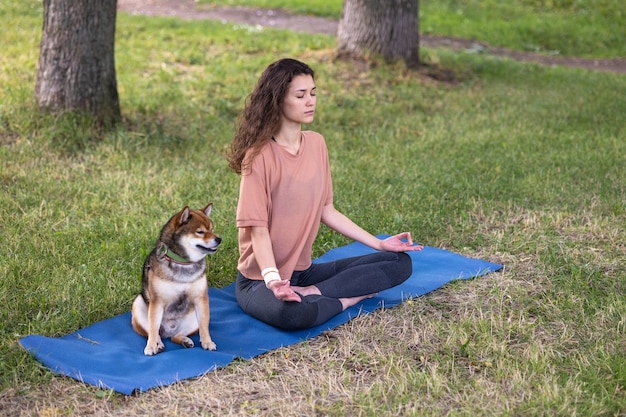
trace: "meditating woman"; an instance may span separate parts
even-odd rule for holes
[[[291,59],[282,59],[273,63],[263,72],[239,117],[229,156],[229,167],[242,176],[236,217],[240,254],[236,284],[236,298],[242,309],[252,316],[271,325],[286,329],[301,329],[316,326],[362,300],[404,282],[411,274],[411,258],[404,251],[421,250],[421,246],[413,244],[410,233],[406,232],[381,240],[363,229],[335,208],[328,154],[324,138],[319,133],[301,130],[301,125],[313,122],[316,105],[316,89],[313,70],[307,64]],[[378,250],[372,254],[324,263],[312,263],[312,247],[321,222],[347,237]]]

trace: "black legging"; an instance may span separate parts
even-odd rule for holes
[[[406,253],[384,252],[376,252],[372,254],[323,263],[313,264],[306,270],[294,272],[290,281],[293,286],[303,286],[315,285],[323,295],[311,295],[303,297],[301,302],[286,302],[277,299],[262,280],[251,280],[238,273],[236,284],[236,297],[239,304],[246,313],[264,322],[279,328],[292,330],[309,328],[323,323],[342,311],[343,307],[339,299],[373,294],[393,287],[403,282],[410,276],[412,269],[411,258]]]

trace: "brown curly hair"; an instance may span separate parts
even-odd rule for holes
[[[261,147],[271,139],[273,135],[277,133],[280,128],[282,111],[282,106],[290,84],[293,78],[299,75],[309,75],[314,78],[314,71],[306,64],[294,59],[286,58],[274,62],[265,69],[251,94],[247,98],[245,107],[236,122],[235,135],[231,144],[230,151],[227,157],[230,168],[240,175],[251,162],[255,155],[260,151]],[[248,159],[244,161],[247,152],[251,147],[253,150]]]

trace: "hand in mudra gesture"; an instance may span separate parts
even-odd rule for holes
[[[393,252],[419,251],[423,249],[423,245],[414,245],[411,236],[410,232],[404,232],[387,238],[381,241],[381,250]]]

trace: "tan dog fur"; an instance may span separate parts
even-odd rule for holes
[[[208,289],[206,274],[206,255],[214,253],[222,241],[214,232],[214,224],[209,217],[212,209],[212,202],[202,210],[191,210],[187,207],[171,217],[162,229],[156,245],[144,262],[142,278],[142,291],[135,299],[132,306],[132,326],[137,333],[148,338],[144,351],[144,355],[154,355],[163,351],[165,347],[161,338],[171,337],[172,341],[188,348],[193,347],[195,343],[188,337],[199,332],[202,349],[215,350],[216,346],[209,335],[209,323],[210,319]]]

